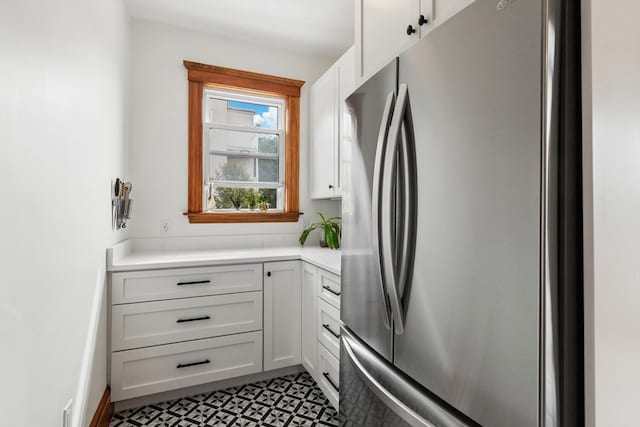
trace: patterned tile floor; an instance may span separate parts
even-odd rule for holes
[[[219,426],[246,427],[265,426],[269,427],[292,426],[338,426],[338,421],[336,412],[308,373],[297,374],[226,389],[124,411],[115,414],[110,427],[138,427],[142,426],[163,427],[215,427]]]

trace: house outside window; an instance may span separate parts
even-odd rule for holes
[[[241,209],[252,211],[259,208],[258,202],[262,200],[271,211],[284,211],[284,181],[286,136],[284,126],[284,98],[262,97],[232,91],[204,88],[204,125],[203,138],[205,189],[204,194],[206,210],[210,212]]]

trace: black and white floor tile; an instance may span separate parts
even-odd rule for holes
[[[124,411],[115,414],[110,427],[216,427],[220,426],[243,427],[254,427],[338,426],[338,421],[336,412],[307,372],[226,389]]]

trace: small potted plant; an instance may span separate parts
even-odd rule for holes
[[[318,222],[310,224],[307,228],[304,229],[299,239],[300,244],[304,245],[310,233],[318,228],[322,229],[322,237],[324,237],[325,246],[323,244],[323,239],[320,240],[321,246],[329,247],[331,249],[340,249],[341,225],[341,218],[339,217],[326,218],[322,213],[318,212],[321,220]]]
[[[257,190],[253,189],[250,189],[247,193],[245,197],[245,202],[247,206],[251,211],[255,210],[258,206],[260,202],[262,194]]]
[[[267,212],[269,208],[269,203],[265,200],[263,200],[258,203],[258,208],[263,212]]]
[[[257,205],[259,210],[265,213],[267,212],[270,206],[265,197],[263,193],[259,191],[258,194],[259,194],[258,199],[258,205]]]
[[[236,210],[240,210],[245,199],[245,195],[243,190],[242,189],[236,188],[232,188],[230,193],[229,194],[229,200],[232,205]]]

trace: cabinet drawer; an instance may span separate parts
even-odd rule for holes
[[[259,372],[262,370],[262,332],[247,333],[140,349],[112,353],[111,387],[113,400],[117,401],[141,396]]]
[[[112,306],[112,323],[111,334],[112,350],[116,351],[196,339],[253,331],[262,329],[262,291],[233,294],[119,305]]]
[[[182,269],[142,271],[138,272],[112,273],[112,304],[118,304],[211,295],[262,290],[262,264],[257,264]]]
[[[335,409],[338,410],[339,402],[339,359],[334,356],[321,344],[318,347],[318,365],[319,369],[318,382],[319,386]]]
[[[340,277],[334,274],[324,270],[318,269],[319,294],[324,300],[338,309],[340,309],[340,298],[341,288]]]
[[[340,351],[340,328],[341,326],[339,310],[334,307],[323,300],[319,298],[318,305],[318,316],[317,333],[318,339],[335,357],[339,357]]]

